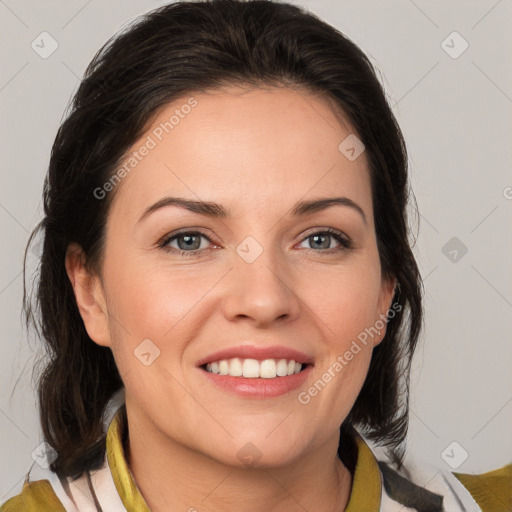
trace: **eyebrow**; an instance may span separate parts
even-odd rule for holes
[[[192,212],[216,218],[227,218],[231,216],[230,210],[217,203],[212,202],[198,201],[175,197],[164,197],[146,209],[140,217],[138,223],[155,211],[165,207],[174,206],[188,210]],[[301,201],[295,204],[291,212],[291,216],[303,216],[327,209],[332,206],[337,205],[345,206],[351,208],[360,214],[365,224],[367,224],[367,218],[362,208],[356,203],[348,197],[335,197],[331,198],[324,198],[315,200]]]

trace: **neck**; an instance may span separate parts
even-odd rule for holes
[[[126,410],[130,427],[125,453],[127,461],[138,487],[152,512],[175,510],[202,512],[223,510],[229,512],[243,510],[249,512],[273,511],[282,512],[293,510],[314,510],[320,512],[343,512],[349,500],[352,483],[352,475],[339,458],[337,452],[339,438],[333,439],[311,452],[301,457],[299,461],[284,466],[268,468],[250,468],[229,466],[180,444],[166,436],[146,418],[133,416]]]

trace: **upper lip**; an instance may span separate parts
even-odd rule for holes
[[[289,360],[293,359],[296,363],[309,364],[313,363],[313,357],[295,349],[280,345],[268,346],[264,347],[260,346],[246,344],[228,348],[212,353],[201,359],[197,362],[197,366],[201,366],[207,363],[234,358],[263,360],[268,359],[285,359]]]

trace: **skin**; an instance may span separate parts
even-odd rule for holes
[[[303,509],[325,512],[345,510],[351,492],[352,476],[337,455],[340,425],[349,412],[366,378],[372,351],[385,335],[370,337],[367,344],[306,406],[297,401],[298,392],[306,390],[348,349],[359,333],[372,326],[390,307],[395,283],[382,280],[373,219],[370,178],[365,154],[350,162],[337,147],[354,130],[321,99],[309,93],[288,88],[244,89],[232,87],[193,95],[198,103],[118,185],[107,221],[104,260],[100,276],[87,269],[75,243],[68,248],[66,267],[87,332],[95,343],[111,348],[125,385],[129,433],[128,463],[139,488],[153,512],[168,510],[285,511]],[[314,369],[302,388],[278,397],[262,399],[241,397],[214,387],[195,365],[200,358],[220,349],[234,346],[248,340],[262,346],[281,344],[313,355]],[[145,209],[167,195],[216,202],[231,210],[231,218],[212,218],[172,206],[160,209],[138,222]],[[298,219],[289,214],[296,201],[345,196],[361,206],[367,223],[354,208],[334,206]],[[201,231],[212,241],[199,237],[201,253],[191,256],[178,255],[180,238],[169,243],[171,250],[156,247],[163,236],[177,231]],[[248,235],[254,238],[264,251],[253,263],[247,263],[235,250]],[[149,134],[187,101],[188,96],[164,107],[133,149],[139,148]],[[134,350],[147,338],[160,349],[160,355],[147,367],[134,354]],[[308,237],[330,227],[353,240],[349,250],[329,236],[316,242]],[[250,441],[261,456],[249,467],[236,454]]]

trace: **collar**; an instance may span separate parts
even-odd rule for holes
[[[123,437],[126,433],[125,424],[124,405],[115,414],[109,425],[106,440],[106,454],[116,488],[127,512],[151,512],[136,484],[125,458],[123,446]],[[378,512],[380,508],[382,483],[381,476],[377,460],[367,444],[358,432],[354,430],[354,438],[357,448],[357,458],[353,473],[352,488],[346,512]]]

